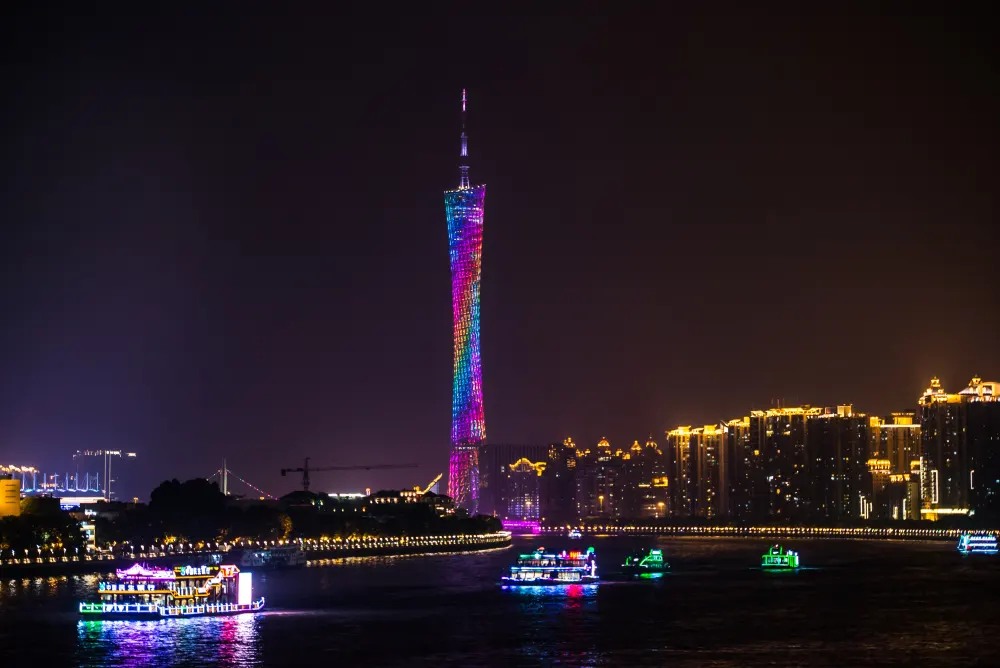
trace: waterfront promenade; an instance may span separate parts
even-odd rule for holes
[[[667,525],[633,523],[617,525],[585,523],[580,525],[539,526],[537,535],[565,535],[570,529],[577,529],[585,536],[682,536],[772,538],[784,539],[807,538],[922,540],[957,541],[961,533],[1000,533],[1000,530],[914,528],[828,527],[718,526],[699,526]]]
[[[338,540],[265,541],[249,543],[178,543],[167,545],[135,545],[119,546],[111,551],[99,551],[83,556],[70,556],[45,553],[17,558],[0,560],[0,578],[30,575],[56,575],[100,572],[138,561],[167,564],[208,559],[214,556],[223,557],[231,551],[258,550],[286,545],[298,545],[306,554],[309,561],[355,557],[456,553],[505,548],[511,545],[511,533],[502,531],[488,534],[409,537],[369,537]]]

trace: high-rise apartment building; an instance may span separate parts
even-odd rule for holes
[[[975,376],[969,386],[955,395],[945,392],[937,378],[932,379],[930,385],[918,400],[921,431],[921,463],[922,516],[934,518],[944,515],[978,513],[997,518],[1000,508],[1000,383],[983,381]]]
[[[823,414],[822,409],[802,406],[751,411],[749,418],[749,438],[753,450],[760,453],[761,463],[768,499],[766,512],[768,516],[781,519],[802,519],[809,516],[810,494],[810,482],[808,474],[807,433],[807,419]]]
[[[541,478],[541,502],[543,518],[556,524],[573,523],[578,519],[576,499],[576,489],[577,447],[570,437],[561,443],[549,444],[546,465]]]
[[[541,517],[540,498],[540,479],[546,467],[546,461],[533,462],[525,457],[507,466],[507,487],[509,491],[507,495],[507,506],[505,514],[505,519],[538,521]]]
[[[589,448],[578,454],[576,467],[577,505],[578,517],[585,518],[616,519],[625,516],[625,497],[624,452],[620,449],[614,449],[606,438],[601,438],[592,453]]]
[[[701,427],[682,426],[667,432],[668,451],[671,455],[671,476],[673,480],[671,501],[675,516],[717,517],[727,512],[729,491],[725,484],[728,437],[726,427],[719,425],[706,425]]]
[[[869,417],[869,451],[872,457],[887,459],[891,462],[891,473],[896,474],[910,473],[912,461],[919,460],[921,449],[921,426],[915,419],[915,412],[894,412],[889,418]]]
[[[524,461],[534,464],[547,461],[549,447],[545,445],[529,444],[503,444],[488,443],[480,445],[477,459],[479,468],[478,513],[493,515],[501,518],[518,519],[507,515],[512,499],[516,494],[512,486],[512,472],[511,465]],[[537,500],[533,505],[538,506]]]
[[[726,434],[726,465],[723,471],[723,475],[728,491],[728,507],[722,512],[737,517],[762,520],[768,516],[770,507],[769,491],[764,473],[762,452],[751,440],[750,417],[730,419],[724,426]]]
[[[623,457],[624,477],[625,483],[623,509],[624,516],[635,518],[664,518],[670,513],[671,506],[668,487],[669,481],[667,460],[651,435],[642,446],[637,440]]]
[[[872,512],[872,497],[871,472],[869,468],[869,419],[863,414],[854,412],[852,405],[840,405],[835,408],[829,408],[818,414],[808,414],[806,446],[808,487],[812,490],[809,496],[808,513],[812,518],[842,520],[869,516]],[[888,465],[880,465],[877,471],[889,474]]]

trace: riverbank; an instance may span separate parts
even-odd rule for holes
[[[8,578],[63,576],[106,572],[140,561],[148,564],[173,565],[221,560],[232,550],[252,549],[266,549],[267,545],[246,545],[219,543],[208,549],[184,549],[159,551],[108,553],[78,557],[54,557],[18,560],[3,560],[0,564],[0,580]],[[409,555],[474,552],[510,547],[512,539],[509,531],[491,534],[413,537],[376,537],[334,541],[312,540],[299,543],[309,562],[352,557]]]
[[[571,528],[577,529],[585,536],[684,536],[774,538],[780,539],[811,538],[913,540],[928,540],[957,541],[961,534],[1000,533],[996,530],[878,528],[868,527],[837,528],[833,527],[776,527],[758,526],[754,527],[710,526],[630,525],[620,525],[540,526],[537,535],[566,535]]]

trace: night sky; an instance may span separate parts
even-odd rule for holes
[[[617,3],[582,5],[578,15],[474,15],[436,5],[436,16],[342,14],[240,2],[191,11],[170,2],[153,14],[146,3],[56,11],[27,4],[1,20],[4,82],[0,260],[0,461],[64,470],[76,448],[117,447],[138,452],[142,464],[121,491],[145,497],[160,479],[211,474],[225,454],[235,472],[277,495],[298,485],[277,472],[311,455],[314,464],[418,463],[418,470],[315,475],[313,488],[325,491],[422,484],[447,467],[451,400],[451,299],[443,191],[458,185],[459,99],[467,87],[472,181],[487,184],[482,288],[482,348],[487,435],[492,442],[610,441],[622,446],[680,424],[705,424],[784,401],[822,405],[849,402],[872,414],[911,408],[933,374],[955,392],[973,376],[1000,377],[997,201],[998,81],[987,16],[796,15],[789,9],[662,8],[628,13]]]

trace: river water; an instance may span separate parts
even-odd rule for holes
[[[1000,557],[958,555],[951,543],[847,540],[801,540],[785,544],[801,553],[804,568],[796,573],[765,573],[756,568],[767,543],[758,540],[701,538],[556,540],[545,538],[549,549],[595,546],[603,571],[614,570],[631,548],[663,547],[674,571],[660,581],[616,582],[551,589],[503,589],[495,583],[517,554],[539,544],[539,540],[517,539],[512,549],[463,555],[347,559],[291,572],[258,574],[256,588],[268,598],[268,612],[257,616],[141,622],[78,620],[75,602],[93,596],[98,576],[0,580],[0,660],[6,665],[77,666],[435,666],[712,666],[945,666],[1000,665]]]

